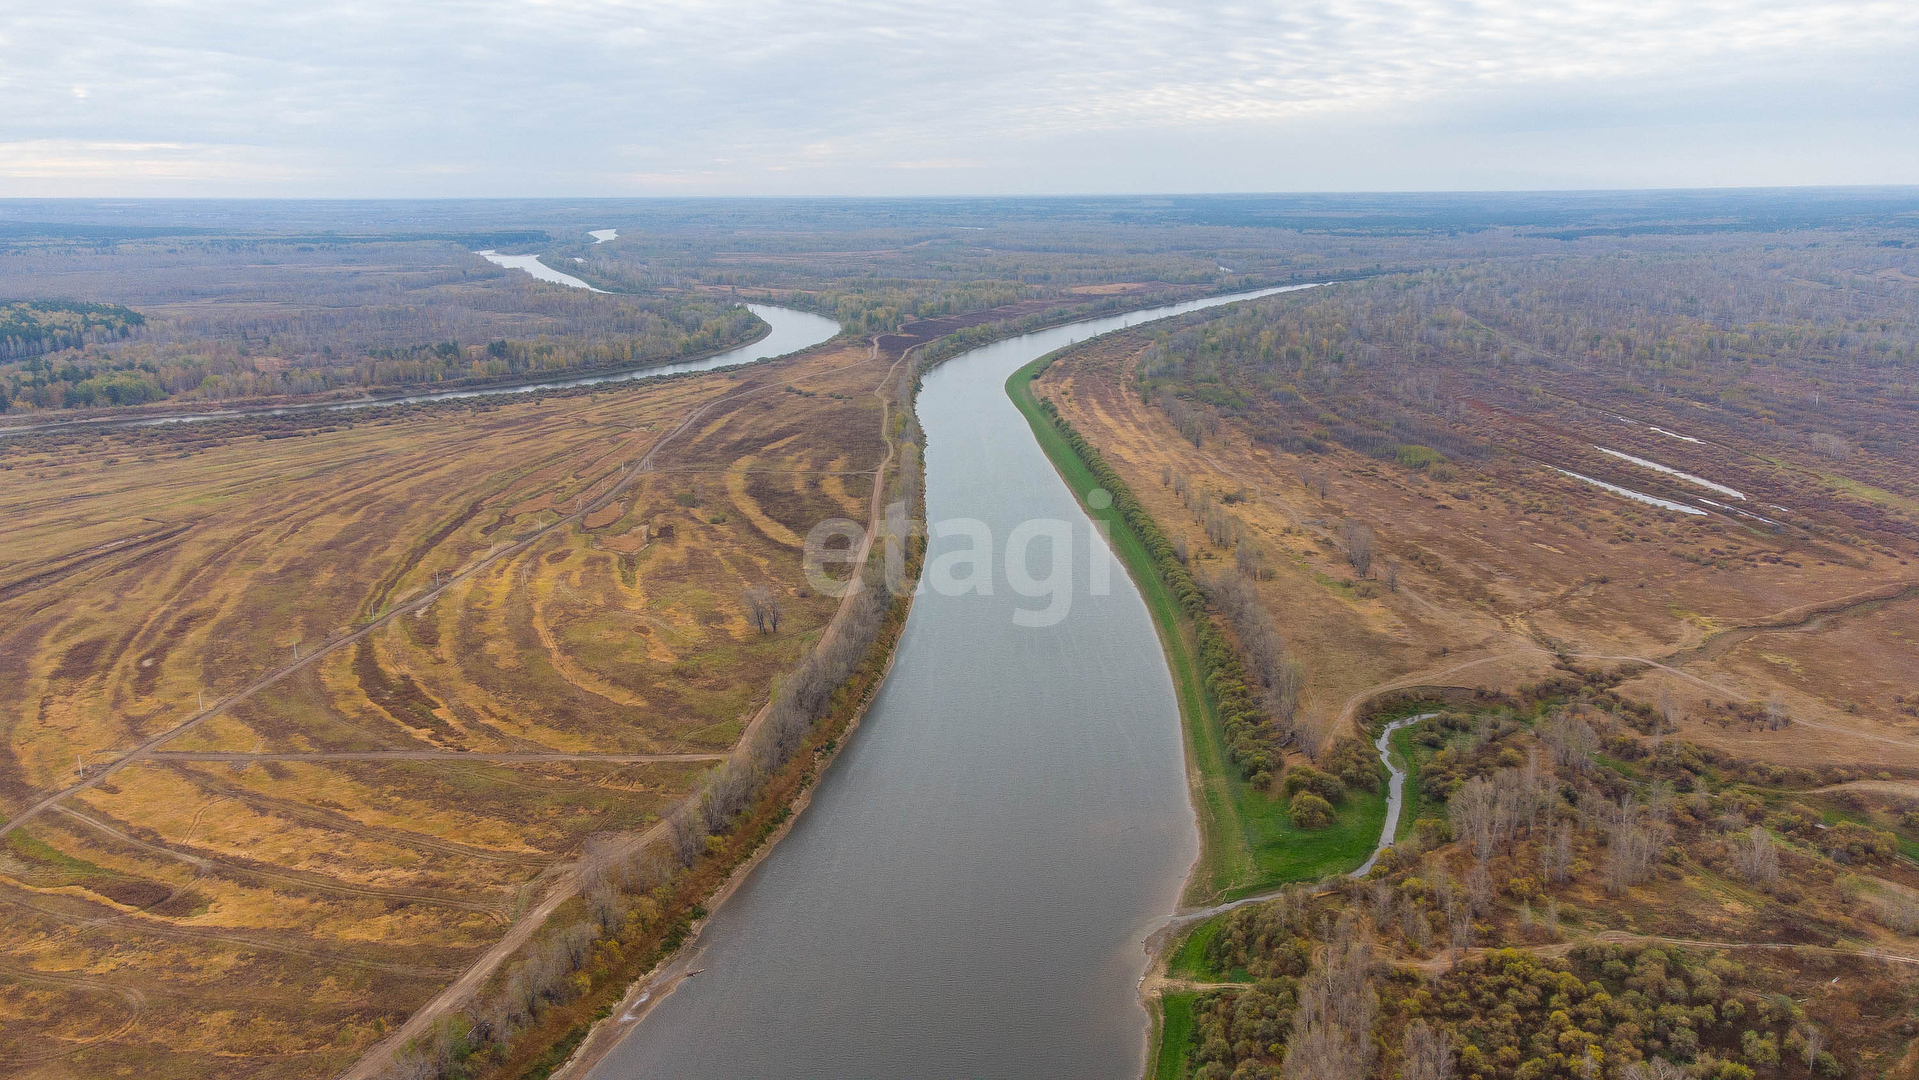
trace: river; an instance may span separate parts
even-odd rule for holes
[[[674,373],[714,369],[787,355],[828,340],[841,332],[838,322],[810,312],[763,304],[746,304],[748,308],[771,326],[770,332],[759,340],[709,357],[611,373],[567,377],[536,382],[421,393],[395,397],[277,407],[227,409],[121,418],[109,416],[31,425],[0,426],[0,437],[51,430],[153,426],[236,418],[253,415],[283,415],[314,410],[339,411],[523,393],[651,378]]]
[[[677,985],[589,1074],[597,1080],[662,1077],[1136,1077],[1143,1067],[1148,1019],[1137,995],[1146,937],[1172,913],[1198,847],[1173,684],[1144,601],[1115,561],[1105,595],[1094,595],[1100,567],[1087,555],[1092,526],[1004,393],[1003,381],[1022,364],[1070,343],[1138,323],[1281,290],[1266,290],[1103,318],[1022,336],[965,353],[928,373],[917,405],[925,431],[929,520],[975,519],[994,539],[990,595],[924,587],[900,639],[893,668],[856,736],[819,784],[810,808],[706,926],[689,966],[702,971]],[[1045,543],[1030,548],[1025,572],[1009,578],[1002,554],[1019,523],[1042,518],[1068,523],[1074,552],[1070,608],[1055,626],[1018,625],[1014,614],[1049,606],[1032,592],[1050,565]],[[935,530],[926,565],[932,570],[976,542]]]
[[[488,261],[505,268],[522,270],[539,280],[600,293],[605,292],[576,277],[557,271],[543,263],[537,255],[502,255],[490,249],[474,252]]]

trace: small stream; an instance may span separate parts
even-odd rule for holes
[[[1406,772],[1393,761],[1390,742],[1392,735],[1401,729],[1439,714],[1425,713],[1390,722],[1381,733],[1374,744],[1390,775],[1388,791],[1387,812],[1378,844],[1371,855],[1351,876],[1358,878],[1366,876],[1375,865],[1382,854],[1394,844],[1398,823],[1402,813]]]

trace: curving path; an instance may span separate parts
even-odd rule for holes
[[[1373,852],[1363,864],[1348,876],[1362,879],[1370,872],[1384,852],[1393,845],[1402,810],[1406,772],[1392,760],[1390,741],[1394,733],[1415,723],[1439,715],[1428,712],[1390,722],[1381,733],[1374,744],[1390,775],[1387,811],[1380,838]]]

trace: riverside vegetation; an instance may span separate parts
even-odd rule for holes
[[[913,435],[879,357],[919,344],[927,362],[1023,326],[1262,283],[1344,282],[1091,341],[1008,384],[1049,456],[1112,533],[1158,624],[1181,699],[1205,844],[1189,900],[1279,895],[1197,924],[1167,956],[1159,1074],[1356,1080],[1678,1080],[1914,1076],[1911,937],[1919,928],[1919,695],[1908,683],[1919,487],[1910,439],[1919,239],[1897,199],[1753,193],[1705,205],[1633,192],[1568,206],[1523,196],[1492,207],[1453,197],[601,205],[621,238],[589,246],[575,208],[351,207],[380,228],[354,236],[327,207],[286,207],[266,226],[211,209],[191,225],[125,230],[119,207],[73,223],[0,230],[0,381],[14,420],[165,399],[246,403],[640,365],[724,346],[759,332],[742,298],[828,311],[879,346],[836,344],[770,368],[515,400],[0,440],[10,541],[0,553],[0,708],[6,720],[0,791],[9,815],[83,777],[95,781],[9,833],[0,857],[6,1069],[38,1075],[332,1075],[378,1046],[414,1076],[546,1076],[625,987],[697,926],[703,899],[773,834],[872,690],[903,611],[849,608],[850,637],[817,646],[836,605],[800,584],[798,536],[822,517],[867,515],[872,483],[910,499]],[[1398,847],[1355,883],[1385,816],[1379,760],[1363,740],[1381,719],[1431,712],[1391,743],[1411,775]],[[474,247],[535,252],[619,296],[555,290],[471,256]],[[419,1007],[509,936],[524,935],[462,1006],[396,1039]],[[281,667],[288,673],[107,776],[125,750]],[[886,435],[903,469],[881,480]]]
[[[1367,878],[1303,884],[1199,926],[1172,957],[1160,1077],[1457,1077],[1485,1080],[1659,1076],[1747,1080],[1755,1076],[1902,1076],[1911,1075],[1919,876],[1905,857],[1919,836],[1913,798],[1834,799],[1833,790],[1865,770],[1789,770],[1720,756],[1679,739],[1647,737],[1657,720],[1618,698],[1598,672],[1582,672],[1578,691],[1556,687],[1526,704],[1449,710],[1412,728],[1420,793],[1431,810]]]
[[[488,1002],[518,1001],[483,1031],[521,1056],[470,1058],[508,1076],[539,1054],[528,1023],[579,999],[574,983],[607,924],[619,922],[625,969],[664,939],[758,831],[814,759],[797,724],[862,694],[875,613],[856,604],[824,653],[813,644],[837,606],[805,582],[799,535],[823,517],[866,516],[880,461],[885,370],[866,347],[829,346],[763,367],[614,388],[400,408],[22,436],[0,443],[11,527],[0,591],[11,629],[0,643],[8,737],[0,794],[9,817],[79,780],[94,782],[8,832],[0,857],[6,920],[8,1067],[101,1074],[137,1059],[153,1076],[332,1075],[390,1034],[550,897],[569,895],[518,960],[499,966]],[[649,832],[672,846],[673,884],[641,926],[624,920],[645,907],[626,885],[613,921],[606,885],[661,872],[621,846]],[[133,747],[234,693],[243,695],[136,762],[102,775]],[[716,774],[777,681],[781,691],[756,740]],[[779,630],[752,624],[757,589],[777,597]],[[701,816],[668,818],[691,795]],[[252,682],[304,659],[269,687]]]
[[[1209,810],[1240,781],[1247,801],[1298,826],[1327,826],[1340,747],[1380,719],[1441,709],[1392,743],[1414,773],[1399,842],[1365,881],[1328,878],[1199,924],[1166,957],[1159,1076],[1415,1077],[1911,1075],[1912,981],[1919,748],[1897,652],[1913,619],[1914,466],[1902,435],[1919,316],[1905,248],[1846,236],[1782,252],[1777,236],[1719,243],[1710,253],[1668,240],[1372,279],[1238,305],[1075,347],[1033,373],[1034,414],[1152,542],[1147,574],[1182,584],[1194,642],[1218,635],[1232,653],[1201,664],[1215,682],[1213,737],[1239,753],[1196,754]],[[1251,671],[1298,671],[1279,696]],[[1166,633],[1176,669],[1188,643]]]

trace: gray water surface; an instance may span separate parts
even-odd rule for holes
[[[591,1071],[596,1080],[647,1077],[1135,1077],[1142,1071],[1148,1018],[1137,997],[1145,937],[1171,913],[1198,846],[1173,685],[1144,602],[1115,561],[1106,595],[1093,595],[1092,528],[1003,390],[1004,379],[1026,362],[1069,343],[1130,325],[1279,290],[1269,290],[1110,317],[1011,339],[964,354],[927,374],[917,406],[926,432],[928,520],[975,518],[990,528],[995,550],[991,595],[922,590],[900,641],[893,669],[862,725],[793,830],[713,917],[699,941],[701,974],[682,983]],[[1052,627],[1017,626],[1015,610],[1040,611],[1047,601],[1017,594],[1000,558],[1017,523],[1045,517],[1071,523],[1074,583],[1067,618]],[[934,535],[927,566],[971,541]],[[1026,561],[1032,577],[1048,576],[1048,546],[1037,542]]]
[[[580,279],[554,269],[543,263],[538,255],[503,255],[491,250],[482,250],[474,253],[497,265],[511,269],[519,269],[542,281],[586,290],[598,293],[605,292]]]

